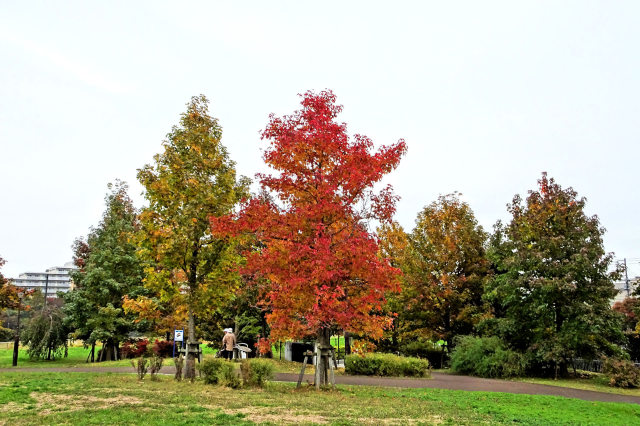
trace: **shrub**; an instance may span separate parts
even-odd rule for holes
[[[132,353],[135,349],[135,345],[134,345],[128,341],[124,341],[120,347],[120,357],[121,359],[125,359],[132,358]]]
[[[272,348],[272,344],[270,340],[266,338],[261,338],[257,339],[259,340],[254,344],[256,350],[260,357],[264,357],[271,358],[272,356],[271,352]]]
[[[443,363],[448,360],[448,356],[446,352],[444,352],[442,347],[433,343],[434,342],[415,340],[408,343],[402,344],[399,349],[403,355],[413,357],[427,359],[433,368],[443,368]]]
[[[240,365],[243,384],[246,386],[252,386],[263,387],[265,383],[273,378],[274,367],[273,363],[267,360],[266,359],[251,359],[243,360]]]
[[[132,339],[124,342],[120,349],[120,357],[123,359],[133,358],[137,358],[147,354],[148,339],[144,339],[136,340]]]
[[[484,377],[502,378],[507,377],[514,377],[523,375],[527,367],[527,363],[523,355],[511,350],[507,349],[503,341],[497,337],[485,337],[461,336],[457,339],[455,348],[452,352],[451,357],[451,368],[455,371],[459,373]]]
[[[179,355],[179,356],[173,359],[176,371],[174,378],[175,380],[180,381],[182,380],[182,374],[184,363],[184,358],[182,354]]]
[[[161,369],[163,365],[164,358],[161,357],[155,354],[150,358],[150,363],[149,372],[151,376],[151,380],[154,381],[158,380],[157,374]]]
[[[235,371],[233,364],[222,359],[207,356],[199,366],[200,371],[204,378],[204,382],[207,384],[219,384],[234,388],[240,387],[242,383]]]
[[[6,342],[7,341],[13,341],[15,337],[15,332],[12,330],[8,328],[3,328],[0,324],[0,341]]]
[[[167,340],[155,340],[153,347],[153,353],[161,357],[169,357],[173,356],[173,341]]]
[[[145,376],[148,370],[149,362],[149,360],[143,357],[138,357],[137,361],[132,359],[131,361],[131,365],[133,366],[136,371],[138,378],[138,380],[143,380],[144,376]]]
[[[640,387],[640,369],[628,360],[605,359],[602,372],[609,378],[609,385],[614,387],[629,388],[635,388]]]
[[[429,377],[430,373],[429,361],[411,357],[402,357],[390,354],[377,354],[373,353],[365,356],[353,355],[346,356],[345,363],[345,371],[348,374],[361,375],[396,376]]]

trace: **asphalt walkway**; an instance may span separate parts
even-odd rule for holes
[[[629,403],[640,404],[640,397],[568,388],[564,387],[502,380],[473,377],[434,372],[431,379],[384,377],[340,375],[335,376],[336,384],[407,388],[426,388],[471,391],[503,392],[516,394],[545,395],[559,396],[592,401]],[[0,369],[0,373],[9,372],[42,372],[125,373],[134,374],[133,368],[129,367],[60,367],[56,368],[6,368]],[[297,382],[299,374],[291,373],[276,373],[273,380],[284,382]],[[175,374],[175,367],[167,366],[162,369],[161,374],[170,375]],[[313,383],[313,375],[304,375],[304,382]]]

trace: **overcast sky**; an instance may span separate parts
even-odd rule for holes
[[[597,214],[606,229],[605,248],[633,261],[629,272],[640,275],[640,195],[637,189],[640,127],[640,1],[375,2],[371,1],[115,2],[41,2],[4,0],[0,2],[0,255],[8,261],[2,272],[10,278],[26,271],[37,271],[72,260],[71,243],[101,219],[108,182],[118,178],[128,181],[138,208],[144,203],[135,170],[150,162],[192,95],[203,93],[211,100],[211,112],[224,127],[223,140],[240,173],[251,176],[262,169],[260,132],[272,111],[279,115],[293,112],[299,104],[298,92],[331,88],[345,108],[342,117],[350,132],[368,135],[379,145],[406,139],[409,153],[387,180],[401,197],[396,218],[409,231],[419,210],[442,194],[459,191],[488,231],[497,219],[508,219],[505,205],[515,196],[535,187],[542,170],[588,199],[587,214]]]

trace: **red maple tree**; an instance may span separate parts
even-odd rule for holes
[[[272,115],[261,137],[270,143],[264,154],[265,162],[279,173],[275,175],[257,175],[263,191],[273,196],[255,198],[245,203],[237,215],[220,219],[211,218],[213,233],[222,234],[253,233],[261,243],[262,249],[248,253],[244,273],[263,283],[263,303],[269,312],[267,316],[274,338],[292,338],[315,335],[320,346],[329,346],[329,332],[332,327],[366,334],[373,337],[380,336],[389,319],[380,314],[387,292],[398,291],[398,270],[377,256],[378,240],[367,228],[368,220],[389,221],[394,213],[396,199],[389,186],[376,194],[372,187],[397,166],[407,148],[403,140],[373,152],[373,142],[365,136],[357,135],[350,139],[345,124],[335,120],[342,109],[331,90],[318,93],[308,92],[301,96],[302,108],[291,115],[280,118]]]

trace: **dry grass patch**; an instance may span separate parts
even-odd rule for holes
[[[134,406],[143,404],[143,401],[135,397],[119,395],[115,397],[103,398],[87,395],[80,395],[58,394],[39,392],[31,392],[29,396],[36,401],[36,405],[39,415],[43,416],[48,415],[54,412],[83,410],[88,408],[97,409],[110,408],[124,406]]]
[[[435,415],[419,418],[386,418],[382,419],[362,418],[357,419],[356,422],[359,424],[374,425],[425,425],[423,424],[436,425],[441,424],[444,422],[441,416]]]
[[[23,406],[24,405],[11,401],[0,405],[0,412],[4,413],[8,413],[17,412],[21,410]]]
[[[309,413],[299,413],[285,412],[279,407],[246,407],[241,409],[231,410],[224,410],[228,414],[244,414],[248,420],[258,423],[292,424],[307,424],[311,423],[316,424],[325,424],[329,422],[326,417],[320,415]]]

